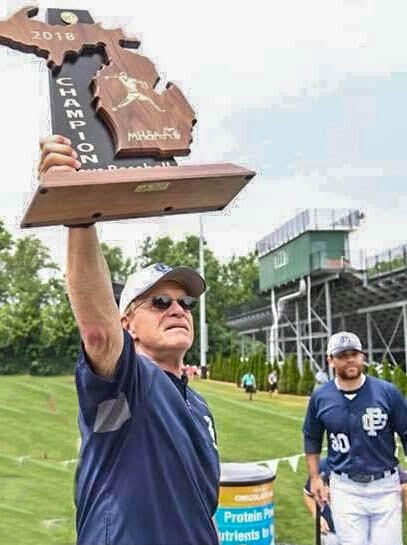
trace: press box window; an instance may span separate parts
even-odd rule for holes
[[[288,258],[286,250],[282,250],[276,254],[274,258],[274,267],[275,269],[280,268],[288,264]]]

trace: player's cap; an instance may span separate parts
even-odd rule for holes
[[[361,341],[357,335],[353,333],[345,331],[341,331],[331,336],[329,340],[328,345],[327,352],[328,356],[335,356],[345,351],[350,350],[355,350],[361,352],[363,352]]]
[[[152,288],[159,282],[165,280],[172,280],[181,284],[185,289],[188,295],[194,297],[198,297],[206,290],[206,283],[199,273],[193,268],[182,266],[172,268],[162,263],[155,263],[128,276],[120,297],[119,309],[121,314],[124,314],[128,306],[133,300]]]

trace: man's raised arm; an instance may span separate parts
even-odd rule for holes
[[[95,226],[84,228],[69,228],[68,241],[66,280],[70,303],[88,356],[95,372],[108,378],[113,377],[123,345],[123,332],[119,311],[115,302],[109,270],[100,247]],[[79,167],[75,153],[70,146],[70,141],[60,136],[53,136],[41,141],[42,155],[38,173],[42,174],[50,170],[65,170]]]

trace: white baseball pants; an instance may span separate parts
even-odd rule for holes
[[[338,537],[340,545],[402,545],[401,487],[398,473],[380,479],[367,484],[354,482],[344,475],[337,475],[331,471],[330,482],[331,506],[336,533]]]
[[[339,542],[338,537],[335,533],[329,532],[329,533],[325,535],[321,535],[321,544],[324,545],[340,545]]]

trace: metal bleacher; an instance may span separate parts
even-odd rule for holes
[[[328,248],[319,253],[311,252],[301,257],[308,262],[307,274],[293,275],[288,262],[286,272],[288,280],[284,282],[271,271],[273,256],[285,249],[290,252],[290,244],[299,244],[300,238],[319,230],[305,225],[305,229],[299,229],[290,236],[281,237],[282,229],[260,242],[258,247],[261,273],[265,279],[262,292],[247,304],[228,310],[228,325],[238,331],[241,338],[242,356],[246,355],[257,345],[252,341],[261,341],[266,345],[268,357],[280,359],[290,352],[296,352],[300,367],[305,358],[310,360],[315,369],[326,366],[325,352],[328,337],[334,332],[345,329],[353,331],[359,335],[368,353],[369,361],[380,362],[385,358],[394,364],[407,365],[407,244],[367,258],[349,250],[346,241],[344,255],[329,251],[329,226],[324,225],[321,229],[328,238]],[[345,240],[348,232],[357,227],[355,211],[351,211],[348,218],[353,223],[346,225],[346,220],[342,221]],[[277,306],[281,312],[277,320],[275,310]],[[316,211],[308,211],[307,217],[311,217]],[[331,230],[339,228],[337,222]],[[299,224],[298,215],[294,220]],[[302,262],[300,269],[305,270]]]

